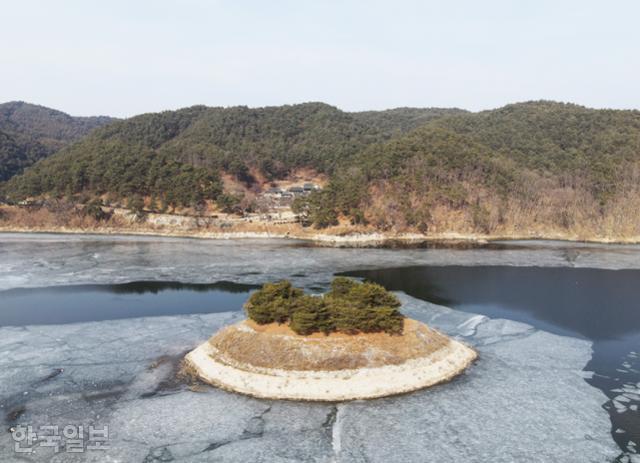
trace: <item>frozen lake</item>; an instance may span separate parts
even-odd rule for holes
[[[634,269],[617,270],[567,267],[459,266],[416,266],[351,272],[346,274],[375,281],[392,290],[405,292],[414,297],[473,313],[483,314],[491,318],[503,318],[523,322],[546,331],[590,340],[593,344],[593,355],[585,370],[595,372],[588,382],[606,393],[612,402],[605,406],[610,413],[614,431],[613,436],[622,448],[627,448],[630,442],[640,442],[640,390],[640,278],[640,270]]]
[[[55,451],[39,433],[30,453],[15,453],[13,435],[7,431],[0,440],[1,461],[283,461],[578,461],[637,461],[634,439],[611,437],[631,428],[639,415],[629,415],[639,384],[623,383],[615,399],[590,384],[593,340],[579,333],[555,331],[506,312],[479,315],[443,297],[436,305],[422,294],[400,292],[404,312],[476,347],[481,358],[466,374],[447,384],[412,394],[373,401],[327,404],[263,401],[181,381],[174,376],[179,359],[218,328],[239,319],[244,292],[229,292],[227,302],[213,302],[212,310],[189,310],[189,300],[165,288],[170,311],[144,317],[73,323],[16,325],[0,327],[0,409],[6,428],[60,426],[109,427],[108,450],[86,449],[91,440],[85,435],[83,453],[72,453],[70,444]],[[85,291],[103,291],[102,285],[179,282],[191,285],[256,284],[284,277],[307,289],[323,291],[334,273],[424,266],[547,268],[640,269],[640,247],[590,246],[561,243],[514,243],[467,250],[435,249],[400,250],[315,248],[284,240],[262,241],[211,241],[187,239],[0,234],[0,291],[0,306],[16,294],[45,296],[53,287],[87,285],[77,287],[90,311],[92,299]],[[613,429],[605,407],[615,407],[632,422],[627,427]],[[627,372],[638,367],[632,359],[619,367]],[[212,294],[223,289],[211,287]]]

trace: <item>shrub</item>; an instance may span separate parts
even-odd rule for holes
[[[390,334],[401,334],[403,329],[403,323],[404,317],[395,307],[361,307],[348,302],[335,299],[327,305],[335,331],[353,334],[360,332],[386,332]]]
[[[383,286],[373,283],[360,283],[354,282],[351,284],[344,282],[339,282],[334,286],[332,283],[332,290],[328,297],[336,297],[341,301],[347,301],[357,307],[362,308],[367,308],[385,306],[396,308],[401,305],[396,296],[389,292]],[[344,279],[348,281],[353,281],[348,279]]]
[[[128,208],[133,212],[137,214],[142,213],[144,210],[144,202],[143,198],[139,195],[135,194],[137,195],[134,195],[128,199],[127,204]]]
[[[356,281],[346,277],[335,277],[331,284],[331,290],[329,295],[333,297],[342,297],[349,293],[351,290],[357,283]]]
[[[285,323],[288,321],[293,309],[293,301],[303,295],[303,291],[298,288],[294,288],[289,281],[285,280],[278,282],[265,284],[260,290],[253,293],[245,305],[245,309],[249,318],[259,324],[263,324],[275,322],[280,323]]]
[[[99,199],[94,199],[87,203],[85,207],[84,206],[84,211],[87,216],[92,217],[96,221],[102,221],[106,220],[110,218],[110,214],[106,212],[102,209],[102,201]]]
[[[305,335],[320,331],[328,334],[335,329],[327,307],[324,298],[318,296],[305,295],[295,300],[291,320],[289,325],[292,330],[298,334]]]
[[[230,213],[239,212],[240,210],[239,204],[242,198],[229,194],[222,194],[217,197],[216,202],[217,205],[220,210],[225,213]]]
[[[289,323],[290,328],[298,334],[306,335],[316,332],[330,333],[336,331],[353,334],[360,332],[386,332],[392,334],[402,334],[404,316],[399,312],[400,302],[394,295],[386,291],[382,286],[371,283],[362,283],[343,277],[338,277],[332,282],[330,291],[323,296],[304,295],[301,289],[293,287],[289,281],[265,284],[263,288],[253,294],[245,306],[248,317],[259,324],[274,323]]]

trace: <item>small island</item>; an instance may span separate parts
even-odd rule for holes
[[[465,370],[477,357],[477,353],[469,347],[448,337],[424,324],[406,317],[399,312],[401,304],[396,296],[377,284],[338,277],[332,282],[330,291],[322,295],[308,295],[285,280],[266,284],[252,295],[244,306],[248,319],[222,329],[186,356],[186,367],[205,382],[224,389],[261,398],[321,401],[338,401],[374,398],[409,392],[450,380]]]

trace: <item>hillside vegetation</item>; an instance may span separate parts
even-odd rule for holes
[[[3,193],[11,201],[38,195],[113,194],[126,198],[134,194],[153,196],[171,204],[190,205],[225,194],[220,174],[231,175],[247,185],[286,177],[295,169],[306,168],[330,177],[325,190],[297,200],[294,207],[307,224],[320,228],[349,222],[355,226],[397,231],[480,233],[484,234],[573,233],[578,235],[640,236],[640,221],[636,212],[640,204],[640,111],[596,110],[570,104],[542,101],[513,104],[495,110],[472,113],[459,110],[402,108],[388,111],[349,113],[322,103],[252,109],[244,107],[226,108],[193,107],[177,111],[143,115],[109,124],[6,182]]]
[[[84,136],[95,128],[110,123],[114,119],[107,117],[73,117],[59,111],[44,107],[21,102],[0,103],[0,181],[6,180],[22,171],[39,160],[48,156],[74,141]]]
[[[368,146],[335,174],[327,189],[297,205],[297,209],[307,213],[309,222],[324,226],[336,223],[340,215],[348,216],[355,223],[367,222],[380,229],[493,233],[514,233],[529,229],[561,231],[572,230],[640,234],[640,225],[633,210],[640,202],[638,187],[640,168],[640,111],[593,110],[574,105],[546,102],[531,102],[473,114],[463,114],[438,118],[415,130],[389,141]]]
[[[368,145],[388,139],[413,124],[406,119],[414,120],[424,113],[426,119],[448,112],[444,110],[412,110],[408,119],[403,110],[395,111],[382,122],[367,122],[368,117],[364,112],[355,116],[322,103],[310,103],[301,105],[252,109],[244,107],[210,108],[200,106],[154,114],[146,114],[110,124],[35,166],[22,176],[14,179],[6,186],[5,191],[10,199],[15,200],[30,196],[49,194],[56,196],[89,193],[97,194],[112,193],[124,197],[136,194],[155,197],[171,205],[189,206],[208,199],[215,199],[222,193],[221,172],[225,172],[250,185],[255,181],[252,171],[256,171],[268,179],[284,178],[294,168],[311,168],[318,172],[330,173]]]

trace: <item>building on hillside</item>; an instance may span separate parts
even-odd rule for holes
[[[265,193],[266,196],[277,198],[281,197],[284,192],[281,188],[275,187],[273,187],[268,189]]]

